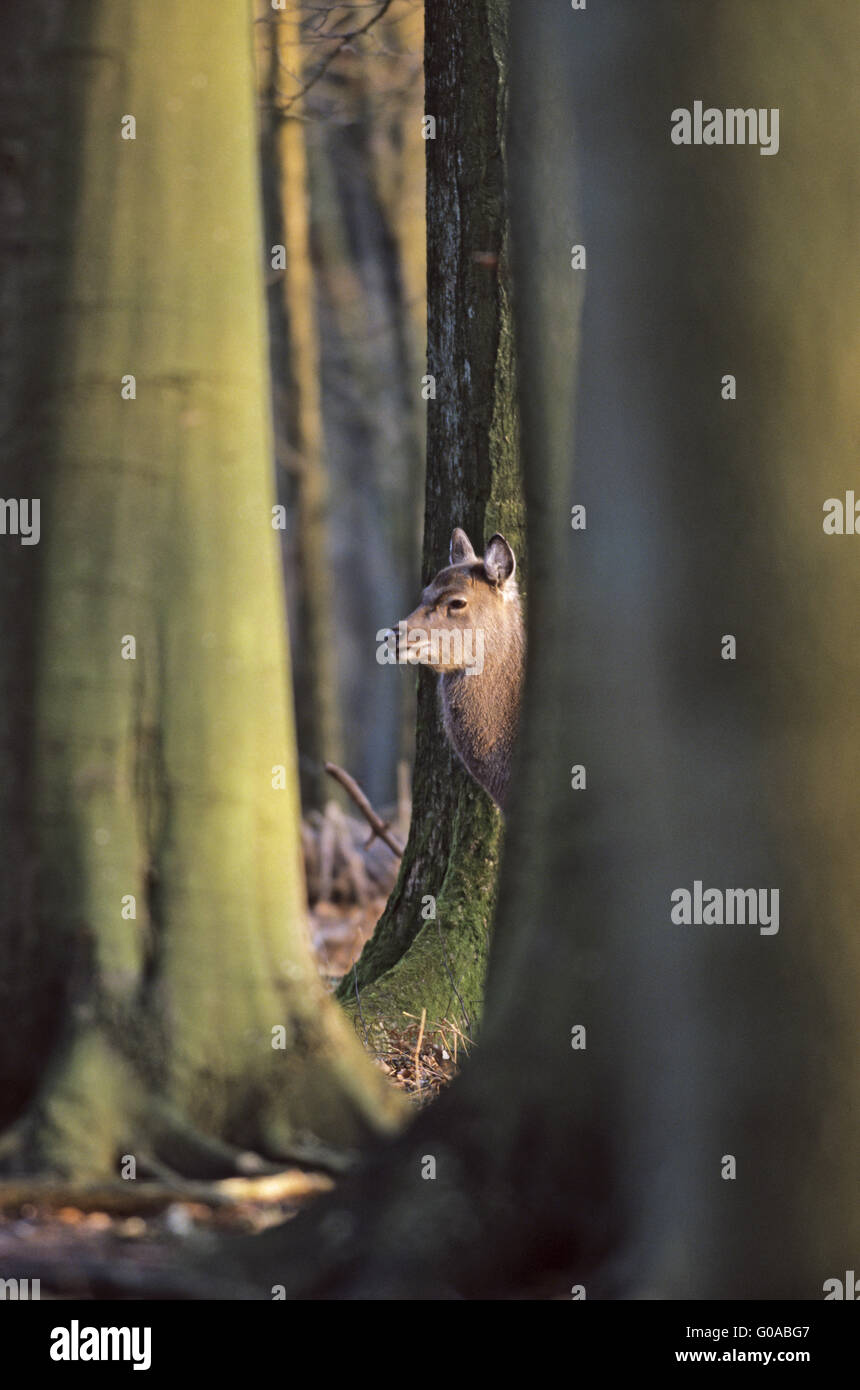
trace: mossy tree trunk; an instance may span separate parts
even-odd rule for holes
[[[31,59],[59,91],[54,140],[32,154],[55,154],[57,236],[52,276],[36,277],[24,307],[50,339],[50,373],[18,385],[43,451],[31,464],[29,487],[41,497],[41,541],[28,551],[34,631],[16,646],[30,663],[32,714],[17,723],[32,740],[19,752],[30,781],[2,781],[3,817],[23,811],[27,865],[3,903],[3,988],[20,1006],[0,1045],[4,1076],[36,1047],[40,1083],[6,1148],[17,1164],[88,1176],[116,1174],[119,1155],[188,1173],[228,1171],[244,1148],[274,1159],[332,1153],[391,1123],[391,1100],[319,984],[305,936],[294,738],[274,502],[262,281],[263,247],[258,202],[250,15],[246,6],[152,0],[121,6],[92,0],[66,8],[54,45]],[[47,997],[53,1010],[48,1047],[42,1037]],[[8,477],[23,489],[21,468]]]
[[[518,447],[505,214],[506,0],[429,0],[425,12],[425,108],[435,121],[435,138],[427,140],[428,374],[435,378],[435,398],[427,401],[427,451],[422,585],[447,562],[451,530],[462,525],[479,549],[495,530],[505,533],[522,561],[524,526]],[[360,990],[363,1020],[369,1031],[402,1025],[404,1012],[418,1015],[424,1007],[431,1023],[448,1018],[470,1036],[480,1016],[501,839],[501,816],[451,753],[441,725],[435,677],[423,671],[419,679],[412,825],[398,881],[383,916],[356,967],[343,981],[338,996],[351,1009]],[[409,678],[408,673],[382,668],[386,678]]]

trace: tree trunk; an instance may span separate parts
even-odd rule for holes
[[[408,608],[421,564],[416,541],[421,500],[415,496],[424,452],[412,424],[419,402],[420,370],[410,370],[405,317],[396,263],[396,245],[386,225],[371,175],[370,128],[379,114],[363,94],[362,67],[344,73],[337,88],[338,110],[347,113],[343,124],[317,121],[308,147],[313,195],[313,228],[326,333],[323,381],[327,428],[334,444],[331,452],[332,486],[342,503],[337,518],[335,574],[338,591],[338,635],[342,706],[348,713],[345,762],[375,803],[391,802],[406,712],[411,706],[410,739],[414,738],[415,694],[406,682],[386,680],[387,672],[378,670],[372,678],[376,631]],[[411,180],[423,190],[423,170],[414,167]],[[407,558],[406,534],[413,548]]]
[[[94,2],[71,7],[45,68],[62,92],[56,165],[60,227],[55,281],[35,285],[25,307],[54,346],[51,376],[30,384],[33,435],[47,441],[40,476],[42,542],[29,551],[38,586],[32,643],[33,737],[28,789],[2,781],[3,815],[24,806],[30,893],[6,896],[1,926],[5,989],[18,991],[17,1027],[2,1034],[2,1074],[29,1052],[52,1003],[51,1058],[18,1132],[18,1161],[78,1175],[110,1175],[120,1154],[194,1174],[225,1171],[243,1148],[274,1158],[331,1152],[391,1123],[391,1098],[321,990],[305,936],[295,759],[272,478],[249,15],[245,7],[151,0],[122,7]],[[29,963],[25,1001],[13,976],[23,955]],[[120,138],[129,115],[136,120],[136,139]]]
[[[530,556],[529,653],[516,799],[510,820],[481,1049],[464,1077],[362,1178],[338,1192],[339,1238],[325,1237],[329,1203],[248,1249],[248,1267],[263,1286],[289,1263],[302,1294],[401,1298],[585,1291],[588,1297],[820,1299],[824,1282],[856,1267],[860,1213],[855,1191],[860,1115],[857,1056],[860,741],[857,538],[823,533],[823,503],[855,485],[860,408],[855,379],[860,292],[854,267],[860,203],[853,179],[860,125],[860,14],[828,0],[791,15],[778,0],[697,8],[632,2],[576,13],[557,6],[515,7],[512,43],[512,207]],[[670,112],[703,91],[727,105],[744,99],[785,116],[780,154],[761,158],[757,148],[680,148],[670,142]],[[781,891],[781,929],[764,935],[757,925],[673,924],[671,893],[695,882]],[[574,339],[582,272],[570,268],[570,246],[582,243],[589,255],[574,474],[571,470]],[[588,530],[569,529],[573,504],[588,505]],[[574,218],[574,147],[585,220]],[[587,789],[571,790],[570,765],[586,766]],[[721,380],[737,373],[737,400],[722,399]],[[738,638],[737,660],[722,660],[724,634]]]
[[[338,694],[334,584],[328,522],[328,491],[321,393],[320,346],[310,240],[310,196],[304,122],[300,104],[282,115],[279,108],[293,99],[304,81],[305,51],[301,42],[301,0],[290,0],[282,12],[269,12],[272,112],[280,231],[285,249],[282,295],[287,347],[286,394],[290,451],[295,481],[296,616],[295,669],[297,729],[301,760],[300,781],[305,805],[321,806],[337,794],[323,771],[325,760],[342,761],[342,735]]]
[[[515,403],[507,244],[505,234],[506,0],[430,0],[425,9],[425,108],[436,119],[436,138],[427,140],[428,373],[436,379],[436,398],[427,402],[427,454],[422,585],[446,562],[453,526],[464,526],[478,549],[494,530],[503,531],[522,560],[524,535]],[[425,1007],[431,1023],[448,1018],[470,1035],[479,1019],[499,857],[501,818],[488,797],[472,781],[451,752],[442,729],[434,676],[422,671],[419,680],[412,825],[398,881],[383,916],[352,974],[343,980],[338,996],[348,1005],[359,988],[365,1024],[385,1030]]]
[[[6,15],[0,67],[0,128],[3,132],[0,183],[0,243],[3,255],[0,307],[0,492],[5,500],[32,495],[35,461],[44,459],[49,441],[42,393],[51,363],[52,340],[33,305],[54,300],[62,268],[58,224],[61,93],[50,68],[46,47],[65,8],[64,0],[35,0],[32,5],[17,7]],[[5,859],[0,877],[0,924],[3,968],[0,974],[0,1017],[16,1020],[17,1047],[0,1048],[0,1127],[20,1109],[35,1085],[55,1040],[61,969],[41,974],[42,988],[34,992],[30,983],[40,969],[39,944],[28,927],[31,915],[36,852],[32,816],[35,625],[40,547],[20,544],[13,536],[0,537],[0,841]]]

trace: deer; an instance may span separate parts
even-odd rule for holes
[[[511,759],[517,731],[524,661],[525,637],[513,549],[499,532],[488,540],[483,557],[477,556],[466,533],[458,526],[452,533],[448,566],[440,570],[422,592],[418,607],[398,625],[397,650],[399,663],[424,664],[439,676],[438,687],[445,733],[454,751],[472,777],[504,812],[509,783]]]

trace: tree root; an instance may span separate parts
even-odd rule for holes
[[[0,1181],[0,1212],[17,1212],[26,1204],[49,1212],[71,1207],[83,1212],[104,1212],[114,1216],[157,1214],[177,1202],[193,1202],[213,1208],[228,1209],[242,1203],[272,1204],[295,1201],[331,1190],[334,1184],[328,1175],[292,1169],[257,1177],[234,1177],[211,1183],[188,1181],[170,1183],[147,1181],[129,1181],[105,1184],[65,1182],[38,1178]]]

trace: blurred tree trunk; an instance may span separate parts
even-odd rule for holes
[[[342,706],[351,715],[345,728],[346,762],[373,799],[391,800],[398,751],[397,730],[403,723],[403,710],[414,703],[402,682],[385,681],[386,672],[373,671],[376,631],[389,623],[408,593],[401,538],[417,514],[410,488],[423,456],[409,426],[408,382],[409,362],[395,347],[403,311],[389,272],[393,248],[384,238],[368,172],[368,156],[361,139],[370,114],[348,102],[349,126],[318,124],[309,147],[313,201],[313,228],[328,335],[323,377],[329,421],[341,452],[332,454],[332,481],[343,501],[335,566],[340,577],[337,633]],[[343,103],[352,92],[352,84],[339,94]],[[410,383],[418,395],[418,373]],[[414,536],[412,561],[417,571]]]
[[[397,558],[397,572],[406,589],[397,612],[402,615],[413,607],[421,576],[423,470],[417,463],[425,458],[427,405],[419,388],[424,369],[427,340],[427,246],[425,181],[414,178],[414,170],[423,166],[425,147],[419,114],[412,104],[402,100],[390,116],[384,104],[380,112],[374,109],[379,100],[374,80],[379,70],[377,64],[359,71],[359,87],[369,135],[368,170],[378,206],[387,254],[385,258],[400,388],[398,404],[404,438],[404,466],[398,471],[396,495],[391,496],[390,543]],[[390,67],[398,72],[401,85],[423,85],[424,12],[422,3],[417,3],[382,22]],[[401,681],[400,717],[399,754],[411,764],[414,755],[416,704],[413,683]],[[410,68],[418,60],[421,69],[410,76]]]
[[[303,5],[302,53],[290,55],[278,74],[272,63],[274,16],[267,0],[257,0],[259,75],[264,113],[262,161],[269,245],[283,240],[275,105],[288,103],[299,89],[298,67],[315,76],[321,60],[335,53],[334,35],[369,22],[367,36],[336,54],[324,77],[289,109],[299,119],[308,167],[311,261],[315,277],[328,509],[326,542],[337,600],[332,620],[343,760],[380,807],[392,803],[398,757],[413,755],[416,692],[411,681],[391,680],[387,670],[368,681],[377,630],[411,607],[419,576],[425,404],[419,393],[426,339],[423,142],[421,134],[423,3],[397,0],[389,14],[361,16],[345,5],[318,12]],[[269,302],[280,494],[289,514],[283,548],[287,576],[299,724],[300,771],[313,777],[320,763],[306,754],[304,727],[314,716],[301,679],[306,663],[300,610],[299,460],[294,439],[294,401],[284,363],[291,356],[280,274],[270,278]]]
[[[0,167],[0,247],[3,251],[0,296],[0,493],[4,499],[32,496],[35,461],[44,459],[49,441],[42,397],[51,361],[52,337],[32,305],[53,300],[62,268],[58,230],[58,166],[60,94],[46,51],[66,0],[35,0],[6,14],[0,65],[0,129],[3,133]],[[40,547],[20,545],[16,538],[0,537],[0,839],[4,860],[0,880],[3,967],[0,977],[0,1017],[28,1020],[22,1048],[0,1048],[0,1124],[19,1109],[30,1094],[55,1040],[60,970],[35,994],[30,983],[39,966],[39,945],[28,925],[31,915],[36,852],[32,811],[35,625]]]
[[[300,754],[300,781],[304,804],[320,806],[337,794],[323,769],[325,760],[342,761],[342,734],[338,693],[334,583],[328,524],[328,484],[322,411],[320,348],[310,238],[310,196],[304,122],[299,104],[285,111],[305,81],[305,50],[301,42],[302,0],[290,0],[281,12],[268,11],[271,68],[269,86],[274,134],[275,173],[280,229],[286,251],[282,283],[286,336],[286,396],[290,469],[295,481],[295,514],[294,527],[297,631],[294,648],[297,731]]]
[[[857,486],[859,286],[855,268],[860,202],[854,179],[860,128],[860,12],[823,0],[794,15],[776,0],[707,8],[630,2],[603,8],[515,7],[512,40],[511,198],[530,558],[529,656],[516,798],[507,840],[481,1050],[465,1075],[366,1175],[339,1191],[336,1208],[354,1219],[349,1233],[325,1237],[328,1203],[247,1249],[248,1268],[264,1288],[289,1262],[295,1291],[330,1297],[482,1296],[530,1290],[561,1298],[581,1284],[589,1297],[820,1299],[824,1281],[855,1267],[860,1229],[856,1004],[859,992],[860,776],[860,575],[854,535],[824,535],[822,503]],[[676,148],[668,136],[671,110],[702,91],[726,107],[742,99],[783,110],[782,149],[768,158],[754,148]],[[781,929],[768,937],[751,925],[676,926],[670,919],[672,891],[694,883],[780,889]],[[570,246],[582,242],[589,254],[574,474],[571,469],[574,344],[582,273],[570,268]],[[574,219],[573,130],[584,222]],[[588,530],[570,531],[572,504],[588,506]],[[737,372],[737,401],[721,399],[724,372]],[[737,661],[720,659],[724,633],[737,635]],[[586,765],[587,790],[570,790],[573,763]],[[577,1025],[586,1027],[585,1048],[570,1046]],[[726,1155],[736,1158],[737,1178],[724,1179]]]
[[[324,996],[306,943],[293,731],[273,492],[248,10],[153,0],[121,8],[94,0],[70,8],[40,63],[59,93],[54,145],[37,145],[30,158],[54,155],[59,239],[47,248],[56,274],[35,279],[20,304],[52,344],[50,376],[17,383],[17,410],[30,412],[28,440],[40,439],[41,542],[32,549],[34,634],[15,646],[31,662],[32,716],[24,717],[15,687],[11,698],[31,784],[3,778],[3,823],[23,811],[25,866],[15,865],[0,927],[4,991],[17,1001],[16,1027],[2,1032],[0,1071],[6,1076],[35,1049],[43,1082],[17,1129],[16,1162],[89,1176],[116,1173],[120,1154],[194,1174],[228,1170],[243,1148],[274,1158],[330,1152],[390,1123],[391,1097]],[[46,998],[54,1014],[49,1063],[43,1038]],[[18,459],[2,482],[28,491]],[[135,375],[135,398],[120,394],[125,375]],[[13,977],[27,961],[26,997]],[[120,137],[133,114],[137,138]]]
[[[524,533],[518,452],[505,219],[504,127],[506,110],[506,0],[430,0],[425,9],[425,108],[436,121],[435,138],[427,141],[428,372],[435,379],[436,397],[427,402],[427,454],[422,585],[447,561],[452,527],[464,526],[478,549],[495,529],[504,532],[522,562]],[[343,980],[338,996],[348,1005],[358,985],[367,1028],[392,1026],[425,1007],[431,1023],[447,1018],[470,1034],[479,1016],[499,854],[501,818],[488,797],[471,780],[450,751],[441,726],[435,677],[422,671],[419,681],[412,826],[397,886],[353,974]],[[421,914],[427,896],[435,898],[435,917]]]
[[[668,2],[642,9],[631,1],[588,20],[569,80],[576,91],[589,247],[576,500],[592,498],[606,521],[591,531],[573,582],[592,694],[579,719],[593,730],[576,761],[591,762],[607,801],[591,810],[591,833],[615,861],[613,877],[592,870],[590,891],[573,901],[579,920],[601,913],[605,930],[618,935],[616,985],[625,1006],[616,1026],[629,1121],[625,1184],[635,1198],[635,1236],[654,1243],[651,1288],[674,1298],[821,1298],[823,1281],[855,1266],[860,1230],[856,1175],[860,1138],[857,1053],[860,724],[858,711],[860,575],[852,539],[824,535],[822,503],[856,486],[860,421],[860,282],[856,273],[860,188],[847,174],[860,155],[860,12],[835,0],[815,0],[800,11],[771,0],[695,8]],[[781,925],[771,937],[750,926],[674,926],[668,919],[669,892],[694,883],[779,889]],[[670,114],[700,98],[717,107],[781,111],[780,151],[764,157],[753,147],[678,147],[669,140]],[[720,657],[724,633],[737,639],[737,660]],[[723,1155],[736,1158],[737,1180],[722,1178]],[[737,400],[723,400],[724,375],[737,379]],[[601,54],[618,55],[612,82]]]

